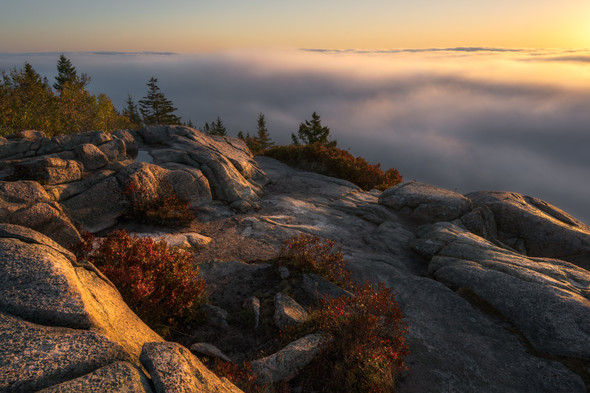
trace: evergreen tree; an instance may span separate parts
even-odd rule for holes
[[[212,128],[209,124],[207,121],[203,127],[202,132],[204,132],[206,134],[210,135],[211,133]]]
[[[142,122],[137,106],[134,102],[131,96],[128,93],[128,97],[126,102],[127,106],[126,107],[123,111],[123,115],[127,117],[132,124],[136,126],[141,126]]]
[[[212,122],[210,127],[208,131],[205,131],[210,135],[214,135],[227,136],[227,130],[220,117],[218,116],[216,121]],[[207,122],[206,124],[206,128],[208,126]]]
[[[145,125],[175,125],[180,124],[180,118],[172,113],[178,109],[173,106],[171,101],[167,99],[161,91],[157,84],[158,80],[152,76],[147,84],[148,88],[148,93],[143,99],[139,101],[140,111]]]
[[[266,122],[263,113],[259,113],[257,124],[257,144],[258,149],[257,153],[266,150],[274,145],[270,137],[269,132],[266,126]]]
[[[90,79],[85,73],[78,77],[76,69],[68,58],[66,58],[64,54],[61,54],[57,64],[58,76],[55,78],[57,82],[53,85],[54,89],[60,94],[68,83],[70,88],[84,89],[90,81]]]
[[[55,116],[56,100],[47,79],[40,76],[29,63],[25,63],[24,68],[19,70],[15,68],[8,74],[2,71],[2,81],[0,91],[0,107],[1,111],[0,122],[0,134],[8,134],[27,129],[35,129],[51,133]]]
[[[294,145],[320,143],[329,146],[335,147],[337,142],[335,141],[328,141],[330,130],[327,126],[322,126],[320,116],[315,112],[313,112],[311,120],[307,120],[299,125],[298,135],[292,134],[292,140]]]

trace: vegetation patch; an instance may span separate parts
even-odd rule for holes
[[[278,264],[294,268],[302,272],[309,272],[317,274],[329,280],[342,286],[348,286],[350,281],[350,275],[349,271],[345,269],[345,263],[342,253],[336,249],[333,241],[306,234],[301,234],[288,239],[284,242],[279,253]]]
[[[83,241],[77,246],[76,253],[77,259],[90,261],[113,282],[130,308],[148,325],[160,333],[166,334],[168,329],[176,326],[181,322],[188,322],[198,317],[200,305],[205,302],[205,281],[199,277],[199,268],[193,265],[193,255],[186,251],[170,247],[165,241],[156,242],[151,237],[130,236],[125,230],[116,230],[100,240],[89,233],[83,234]]]
[[[388,169],[384,173],[379,164],[369,164],[363,157],[355,157],[347,151],[336,147],[320,143],[315,143],[306,145],[293,145],[279,146],[268,149],[263,154],[297,168],[347,180],[366,190],[376,189],[384,190],[402,182],[402,177],[396,169]]]
[[[355,297],[347,296],[323,299],[318,310],[313,312],[308,326],[309,331],[328,333],[333,338],[324,350],[307,368],[302,379],[308,386],[305,390],[312,389],[319,392],[365,392],[382,393],[395,391],[396,378],[405,368],[404,358],[409,354],[409,347],[404,336],[407,331],[407,325],[403,322],[400,308],[396,301],[393,291],[382,283],[376,287],[370,284],[365,284],[354,289]]]
[[[300,379],[305,391],[332,392],[372,392],[377,393],[394,391],[396,378],[405,368],[404,360],[409,353],[409,347],[404,337],[407,332],[407,326],[403,321],[403,317],[393,291],[382,283],[376,286],[370,284],[356,285],[350,278],[350,272],[346,269],[342,253],[334,248],[334,242],[305,234],[301,234],[285,241],[277,262],[300,271],[314,272],[349,290],[354,296],[346,295],[335,298],[328,297],[321,300],[318,308],[312,311],[310,321],[287,334],[289,339],[297,338],[305,334],[317,332],[330,335],[332,339],[321,354],[304,371]]]
[[[147,197],[148,193],[144,186],[139,186],[134,182],[130,182],[123,192],[130,204],[129,210],[126,215],[126,219],[142,223],[146,223],[165,226],[180,227],[189,224],[193,219],[193,215],[188,206],[188,200],[179,197],[174,191],[170,184],[166,182],[162,185],[163,191],[154,197]]]

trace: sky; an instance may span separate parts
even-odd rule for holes
[[[545,48],[590,47],[590,3],[586,0],[480,0],[415,0],[411,1],[379,0],[309,0],[287,1],[263,0],[219,0],[215,1],[171,0],[82,1],[78,0],[0,0],[0,52],[77,51],[169,51],[189,53],[248,47],[276,47],[362,49],[415,48],[470,46]]]
[[[200,127],[220,115],[232,136],[239,131],[254,133],[258,113],[264,112],[273,140],[286,144],[301,122],[317,111],[340,147],[387,168],[396,167],[407,180],[418,180],[463,193],[480,190],[514,191],[544,199],[590,224],[590,154],[590,22],[590,1],[448,1],[416,0],[412,2],[386,1],[302,1],[285,3],[266,1],[168,1],[83,2],[75,1],[0,0],[0,71],[22,66],[26,60],[53,82],[58,54],[64,52],[77,68],[91,77],[90,92],[107,94],[120,109],[129,93],[137,101],[147,93],[146,81],[157,76],[160,88],[178,109],[177,114]]]

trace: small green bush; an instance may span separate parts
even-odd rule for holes
[[[384,190],[402,182],[402,177],[396,169],[389,169],[383,173],[379,164],[374,165],[370,164],[362,157],[355,157],[345,150],[319,143],[307,145],[295,145],[279,146],[268,149],[262,154],[281,161],[289,165],[302,169],[317,172],[322,174],[347,180],[366,190],[376,189]]]
[[[130,182],[123,192],[131,205],[126,215],[126,219],[142,223],[149,223],[157,225],[172,226],[178,227],[188,225],[194,217],[188,207],[188,200],[178,197],[169,183],[163,183],[164,190],[158,195],[154,197],[146,197],[147,193],[143,186],[139,186],[134,182]]]
[[[205,281],[199,277],[199,268],[193,265],[193,255],[183,250],[169,247],[165,241],[156,242],[151,237],[130,236],[125,230],[118,230],[111,233],[104,238],[98,239],[88,232],[83,235],[83,240],[77,247],[76,252],[77,258],[91,262],[113,282],[130,308],[136,312],[141,319],[153,328],[161,332],[168,326],[175,326],[182,321],[189,321],[198,315],[200,306],[205,300]]]
[[[349,272],[345,268],[346,263],[341,252],[335,249],[333,241],[306,234],[301,234],[285,241],[282,246],[279,255],[278,262],[280,265],[291,266],[303,272],[308,272],[315,273],[327,279],[343,286],[347,286],[349,282]]]

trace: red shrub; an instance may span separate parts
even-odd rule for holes
[[[283,265],[291,266],[305,272],[311,272],[320,275],[329,280],[344,286],[348,285],[349,277],[349,273],[345,268],[346,263],[341,252],[335,249],[333,241],[306,234],[301,234],[285,241],[280,250],[278,262]]]
[[[139,186],[134,182],[130,182],[123,192],[130,203],[130,207],[126,216],[128,219],[143,223],[150,223],[158,225],[181,226],[188,224],[194,218],[188,207],[188,201],[182,198],[178,197],[169,183],[163,183],[163,190],[158,195],[150,197],[145,187]]]
[[[308,145],[295,145],[279,146],[265,150],[264,155],[274,158],[298,168],[316,172],[329,176],[336,177],[350,181],[365,190],[377,189],[384,190],[402,182],[402,177],[396,169],[389,169],[384,173],[379,164],[374,165],[370,164],[362,157],[355,157],[345,150],[319,143]]]
[[[350,392],[393,392],[395,387],[395,377],[405,368],[404,359],[409,353],[409,348],[404,336],[408,329],[402,318],[401,310],[395,300],[392,290],[381,284],[376,288],[371,284],[355,287],[355,297],[342,297],[323,300],[319,309],[311,316],[314,329],[331,334],[333,339],[321,356],[315,360],[311,367],[312,373],[311,383],[315,389],[327,392],[343,391]]]
[[[205,283],[198,275],[199,269],[193,266],[191,253],[182,250],[170,248],[165,241],[156,242],[151,238],[130,237],[127,232],[118,230],[99,240],[89,233],[84,234],[84,240],[77,248],[77,257],[91,262],[99,269],[114,283],[129,306],[149,325],[156,328],[162,325],[174,325],[180,320],[188,320],[197,315],[199,305],[204,301]]]

